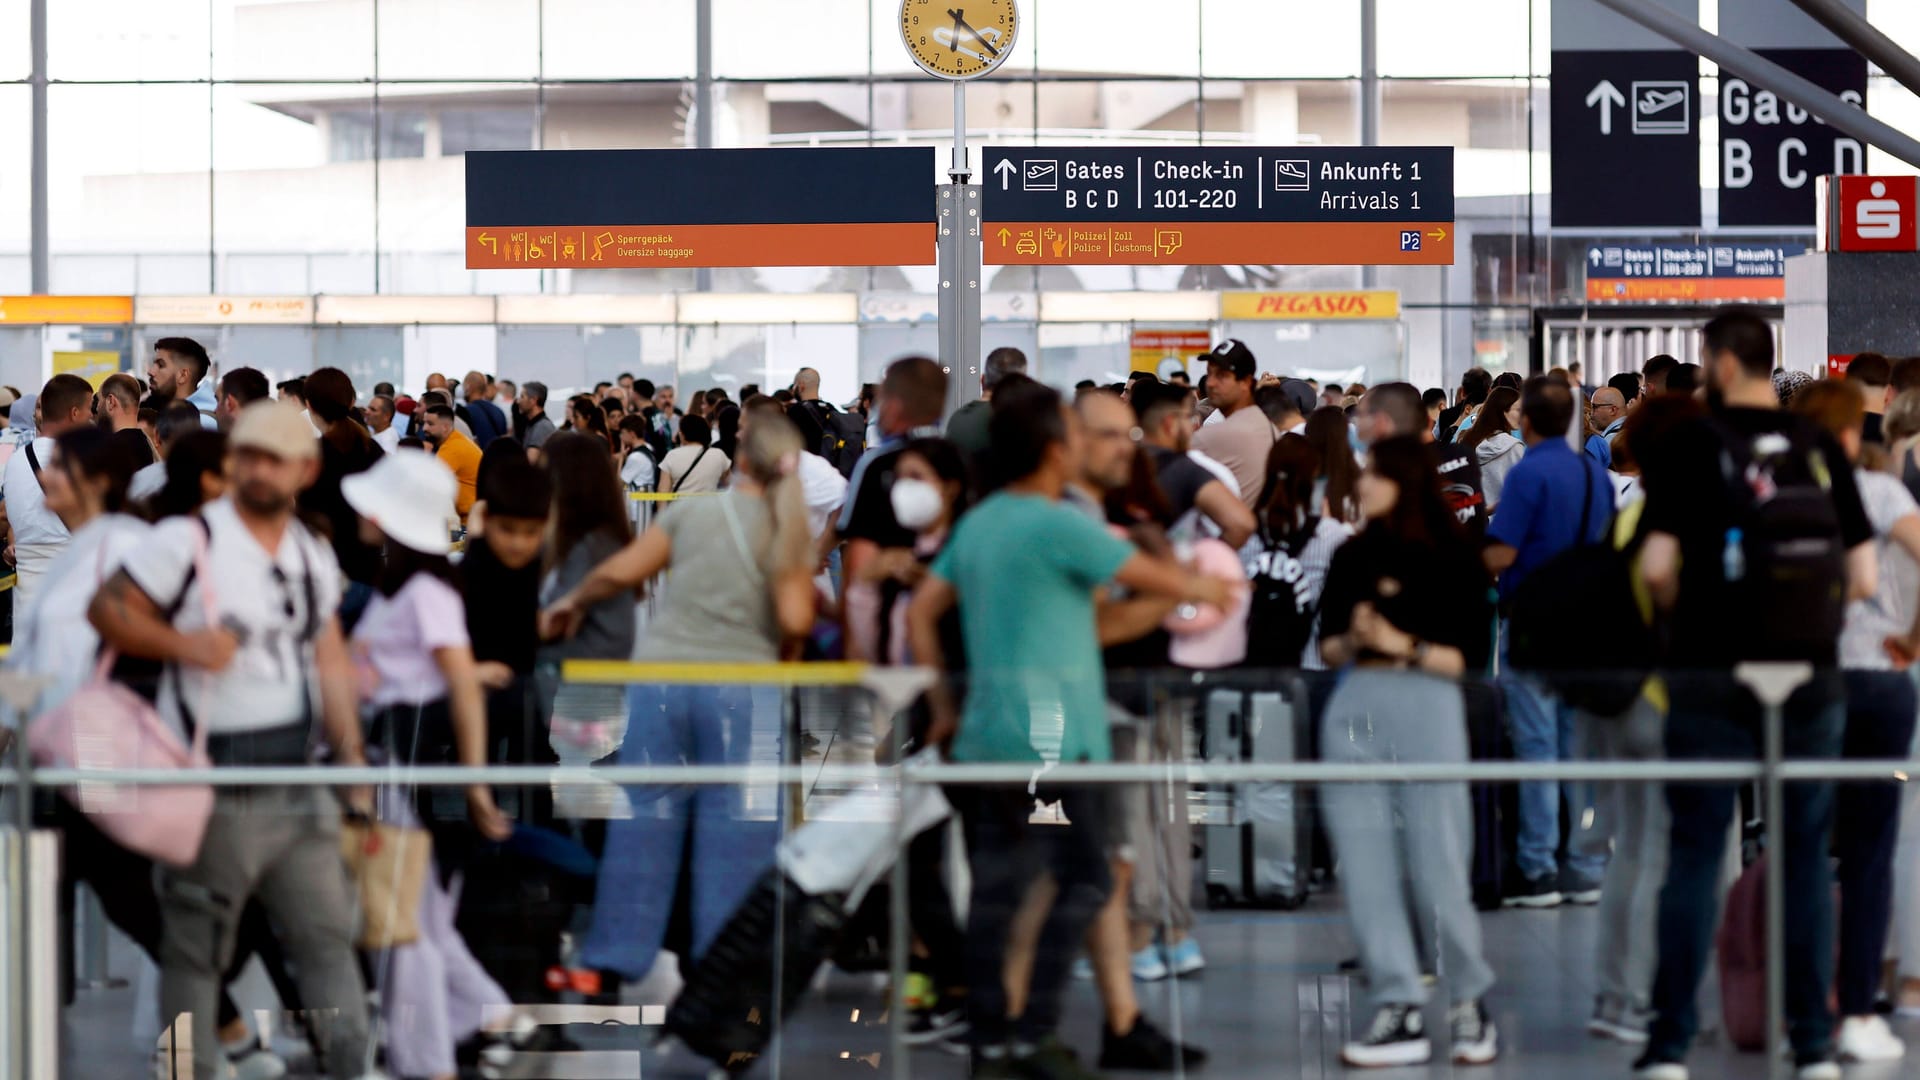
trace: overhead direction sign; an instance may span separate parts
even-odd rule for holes
[[[983,239],[986,264],[1349,264],[1450,265],[1454,260],[1453,151],[1451,147],[1296,147],[986,148],[983,190]]]
[[[935,262],[934,150],[930,147],[694,150],[491,151],[466,154],[466,264],[469,269],[929,265]]]
[[[1826,174],[1863,173],[1866,162],[1863,145],[1766,90],[1723,72],[1719,83],[1719,223],[1729,226],[1776,226],[1810,228],[1815,224],[1817,178]],[[1720,26],[1728,41],[1755,49],[1758,54],[1863,109],[1868,83],[1868,60],[1821,27],[1790,0],[1721,0]],[[1864,15],[1864,0],[1845,0],[1856,15]]]
[[[1697,227],[1700,222],[1699,161],[1700,101],[1697,58],[1592,0],[1553,0],[1552,13],[1551,145],[1554,227]],[[1697,22],[1697,0],[1658,0],[1664,6]]]
[[[1805,250],[1804,244],[1721,243],[1688,245],[1616,244],[1599,243],[1588,246],[1585,261],[1587,299],[1597,301],[1669,300],[1678,301],[1784,300],[1786,259]]]

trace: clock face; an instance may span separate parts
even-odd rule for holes
[[[1012,48],[1018,31],[1018,15],[1015,0],[902,0],[900,17],[902,38],[910,55],[919,67],[936,77],[958,80],[972,79],[987,74],[1005,60]]]

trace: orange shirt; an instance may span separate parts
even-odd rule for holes
[[[458,482],[455,510],[463,520],[476,500],[477,475],[483,453],[472,440],[457,430],[450,432],[437,451],[437,457],[453,471]]]

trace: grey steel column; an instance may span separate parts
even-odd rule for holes
[[[696,0],[696,69],[694,87],[694,143],[698,149],[710,149],[713,143],[713,37],[711,0]],[[696,291],[706,292],[712,290],[712,270],[706,266],[696,269]]]
[[[964,399],[967,387],[979,385],[982,259],[981,238],[981,186],[962,183],[939,185],[937,193],[939,283],[938,292],[939,363],[947,372],[947,411],[949,415]]]
[[[1920,94],[1920,60],[1892,40],[1839,0],[1793,0],[1794,4],[1833,34],[1910,90]]]
[[[1832,93],[1745,48],[1733,44],[1649,0],[1597,0],[1601,4],[1693,52],[1718,64],[1722,68],[1803,108],[1836,129],[1916,166],[1920,166],[1920,142],[1845,102]]]
[[[47,0],[30,0],[29,15],[31,137],[30,142],[30,230],[29,235],[30,291],[36,295],[50,292],[48,136]]]
[[[1361,65],[1359,113],[1361,144],[1367,146],[1378,146],[1381,103],[1377,56],[1377,37],[1378,33],[1377,0],[1360,0]],[[1371,265],[1362,266],[1362,287],[1371,289],[1377,283],[1378,269]]]

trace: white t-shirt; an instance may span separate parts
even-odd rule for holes
[[[636,449],[628,453],[621,466],[621,479],[629,488],[644,489],[652,489],[656,483],[657,469],[650,453],[641,449]]]
[[[800,453],[798,473],[808,511],[810,536],[817,540],[824,534],[845,501],[849,482],[835,467],[817,454]]]
[[[163,679],[160,712],[181,728],[178,694],[183,692],[194,719],[212,733],[258,731],[303,722],[309,717],[310,685],[313,678],[313,642],[308,627],[317,632],[337,611],[343,585],[333,549],[297,522],[289,523],[276,552],[268,553],[242,523],[230,497],[208,503],[202,510],[208,536],[205,575],[190,574],[201,527],[192,517],[170,518],[155,526],[148,541],[127,557],[124,567],[130,578],[163,610],[182,598],[173,625],[185,633],[208,628],[201,591],[211,583],[217,622],[234,632],[240,643],[230,666],[218,673],[183,665],[178,679]],[[307,610],[309,592],[315,611]]]
[[[386,430],[372,434],[373,441],[387,453],[394,453],[399,447],[399,443],[402,437],[402,433],[398,425],[390,424]]]
[[[1873,530],[1879,567],[1875,596],[1851,602],[1847,607],[1840,642],[1840,657],[1843,668],[1859,670],[1892,670],[1894,666],[1882,645],[1886,636],[1906,633],[1913,625],[1917,572],[1912,560],[1889,536],[1894,526],[1904,515],[1920,513],[1920,507],[1898,477],[1872,470],[1857,470],[1855,476],[1862,502]]]
[[[81,528],[46,570],[25,609],[16,616],[14,644],[7,663],[11,668],[50,678],[38,700],[35,716],[60,704],[88,680],[97,661],[99,639],[86,614],[99,586],[118,572],[125,558],[143,544],[151,528],[139,519],[121,514],[102,515]]]
[[[167,475],[164,460],[158,460],[141,468],[134,473],[129,483],[128,498],[135,501],[141,501],[150,499],[161,492],[165,486]]]
[[[69,540],[68,530],[58,517],[44,508],[44,493],[28,458],[24,445],[7,462],[0,485],[0,500],[4,500],[15,545],[60,544]],[[55,446],[55,439],[43,436],[34,439],[31,446],[43,468],[50,462]]]

